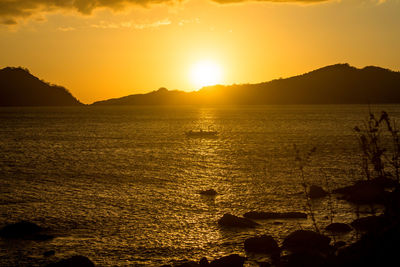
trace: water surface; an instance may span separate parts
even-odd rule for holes
[[[303,151],[318,147],[306,169],[306,179],[310,182],[326,186],[325,178],[321,171],[327,175],[332,187],[345,185],[360,177],[360,162],[356,137],[352,129],[367,117],[369,107],[357,105],[333,106],[237,106],[203,107],[87,107],[61,108],[0,108],[0,226],[22,220],[28,220],[52,229],[57,238],[44,242],[26,241],[20,242],[0,240],[0,265],[37,265],[76,254],[85,255],[101,266],[147,265],[152,266],[171,263],[183,259],[199,260],[203,255],[211,259],[233,253],[244,254],[243,242],[247,237],[263,233],[272,235],[280,242],[289,232],[301,228],[311,228],[310,220],[280,220],[281,224],[261,220],[262,227],[243,231],[219,229],[216,222],[225,212],[240,215],[250,210],[271,211],[304,211],[304,200],[299,173],[295,166],[293,144]],[[206,127],[211,124],[220,133],[217,139],[185,138],[184,131]],[[335,200],[336,222],[351,222],[354,218],[354,207]],[[326,200],[313,202],[320,226],[328,224]],[[400,106],[372,106],[373,111],[387,110],[393,118],[400,118]],[[211,188],[221,193],[214,198],[201,197],[198,191]],[[54,259],[45,259],[41,253],[51,249],[57,251]],[[250,255],[250,259],[259,259],[254,255]]]

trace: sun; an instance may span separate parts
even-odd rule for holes
[[[213,61],[209,60],[206,60],[198,62],[192,66],[190,74],[191,82],[199,89],[202,87],[211,85],[215,85],[221,83],[222,77],[222,73],[221,69],[219,65]]]

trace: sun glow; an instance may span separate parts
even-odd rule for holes
[[[191,69],[191,73],[190,74],[192,83],[198,88],[204,87],[205,86],[214,85],[220,83],[221,83],[222,78],[222,74],[220,66],[216,63],[212,61],[200,61],[193,65]]]

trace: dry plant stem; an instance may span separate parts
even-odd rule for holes
[[[307,153],[306,157],[301,157],[299,151],[295,145],[296,160],[299,164],[298,166],[300,173],[300,175],[302,180],[302,184],[306,200],[306,205],[312,221],[313,223],[314,228],[316,232],[320,233],[320,231],[316,221],[314,211],[312,206],[311,199],[309,193],[307,189],[308,185],[306,182],[304,171],[305,162],[309,162],[310,156],[314,153],[316,149],[314,148],[308,153]]]
[[[393,152],[392,157],[387,161],[394,167],[395,177],[398,184],[400,182],[399,173],[400,165],[399,161],[400,155],[400,144],[399,139],[398,132],[395,121],[393,121],[393,126],[388,115],[385,111],[383,111],[380,119],[379,122],[383,122],[382,121],[386,123],[387,129],[390,133],[392,137]]]
[[[320,171],[324,176],[326,185],[328,200],[328,205],[330,212],[329,216],[330,222],[331,223],[333,223],[335,214],[335,209],[334,209],[332,197],[330,184],[329,181],[327,174],[321,169]]]

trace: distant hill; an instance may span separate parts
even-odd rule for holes
[[[0,106],[70,106],[83,105],[76,98],[72,96],[70,92],[65,89],[65,88],[47,83],[40,80],[36,77],[29,73],[28,69],[7,67],[0,70]]]
[[[371,66],[359,69],[346,64],[337,64],[318,69],[301,75],[283,79],[279,79],[257,84],[248,84],[224,86],[220,85],[206,87],[196,92],[169,91],[164,88],[145,94],[137,94],[119,98],[95,102],[94,105],[153,105],[208,104],[355,104],[400,103],[400,73],[378,67]]]

